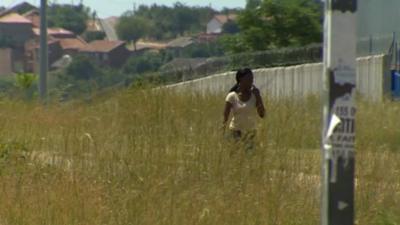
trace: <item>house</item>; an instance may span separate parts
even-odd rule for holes
[[[8,75],[12,74],[14,70],[13,66],[12,51],[10,48],[0,48],[0,76]]]
[[[25,58],[25,43],[34,37],[32,29],[33,26],[31,21],[20,15],[16,13],[12,12],[11,13],[7,13],[0,17],[0,39],[4,40],[8,40],[10,46],[5,46],[11,48],[12,64],[11,68],[13,69],[13,72],[18,71],[24,71],[26,63]]]
[[[84,40],[78,37],[76,38],[67,38],[59,39],[49,36],[48,41],[48,64],[50,70],[54,69],[61,68],[66,64],[65,59],[69,58],[73,55],[79,53],[80,49],[84,48],[88,44]],[[26,60],[25,67],[25,71],[32,72],[38,71],[39,54],[40,46],[39,39],[33,39],[26,43],[26,49],[25,56]]]
[[[181,56],[183,51],[187,48],[191,46],[196,43],[196,40],[194,38],[190,37],[179,37],[167,43],[166,48],[173,52],[175,56]]]
[[[155,50],[157,51],[168,48],[167,47],[167,44],[158,42],[152,42],[138,41],[136,44],[136,50],[139,50],[137,51],[144,49],[151,50]]]
[[[218,34],[210,33],[211,34],[205,33],[199,33],[197,36],[197,42],[200,43],[205,43],[214,42],[218,39],[219,35]]]
[[[31,4],[26,2],[22,2],[22,3],[15,5],[12,7],[8,8],[3,11],[0,12],[0,16],[2,16],[6,14],[11,13],[23,14],[29,11],[34,10],[38,10],[38,8]]]
[[[38,66],[40,50],[40,44],[38,40],[33,39],[26,43],[25,50],[26,48],[25,55],[25,71],[30,72],[35,72],[39,70]],[[47,44],[48,42],[48,65],[50,66],[62,57],[64,53],[60,43],[60,40],[53,38],[49,38]]]
[[[221,14],[217,14],[208,22],[207,27],[207,34],[218,34],[222,33],[223,29],[223,25],[230,21],[234,21],[237,19],[237,15],[235,14],[227,14],[229,15]]]
[[[79,36],[75,38],[66,38],[58,39],[60,43],[64,55],[70,55],[72,56],[76,54],[88,44],[87,42],[80,37]]]
[[[91,42],[80,50],[80,53],[89,57],[93,59],[98,63],[102,65],[107,65],[113,67],[117,67],[122,66],[129,57],[131,55],[130,51],[126,47],[124,41],[117,41],[99,40]]]
[[[30,40],[33,36],[34,35],[32,30],[33,26],[32,22],[24,17],[16,13],[9,13],[0,17],[0,35],[3,37],[11,37],[16,47],[23,47],[26,41]]]
[[[128,50],[130,50],[133,57],[134,56],[138,56],[150,51],[155,52],[161,52],[159,51],[167,48],[167,44],[166,43],[154,42],[149,42],[139,41],[136,43],[136,47],[132,44],[127,45]]]

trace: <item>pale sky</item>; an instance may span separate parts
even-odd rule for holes
[[[119,16],[124,12],[133,8],[135,2],[137,6],[142,4],[149,5],[154,4],[172,6],[178,0],[83,0],[83,4],[89,7],[93,10],[96,10],[100,17]],[[242,8],[245,6],[246,0],[186,0],[180,0],[180,2],[185,4],[189,6],[208,6],[211,4],[212,7],[219,10],[225,7],[230,8],[234,8],[238,7]],[[0,6],[8,7],[20,3],[25,1],[23,0],[0,0]],[[72,3],[77,4],[81,1],[77,0],[48,0],[48,2],[66,3],[70,4]],[[25,2],[31,3],[37,6],[40,4],[40,0],[29,0]]]

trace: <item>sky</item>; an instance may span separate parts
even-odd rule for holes
[[[119,16],[124,12],[128,10],[133,9],[134,4],[139,5],[151,5],[155,3],[159,5],[163,5],[172,6],[178,0],[83,0],[83,4],[89,7],[93,10],[96,10],[98,15],[103,18],[111,16]],[[235,8],[239,7],[244,8],[246,0],[180,0],[180,2],[185,4],[189,6],[208,6],[210,5],[214,8],[219,10],[224,7],[231,8]],[[0,0],[0,6],[8,7],[20,3],[25,1],[23,0]],[[48,2],[56,2],[60,4],[65,3],[71,4],[72,3],[77,4],[81,1],[77,0],[48,0]],[[28,0],[28,2],[37,6],[40,4],[40,0]]]

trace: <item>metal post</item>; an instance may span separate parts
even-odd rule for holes
[[[47,20],[46,16],[47,0],[41,0],[40,11],[40,71],[39,86],[39,90],[40,98],[44,101],[46,100],[47,94],[47,82],[48,60],[48,55],[47,34]]]
[[[323,90],[324,95],[323,118],[322,141],[322,197],[321,225],[354,225],[354,176],[355,154],[354,144],[355,142],[355,115],[356,111],[355,102],[356,78],[356,22],[357,0],[325,0],[325,7],[324,57]]]

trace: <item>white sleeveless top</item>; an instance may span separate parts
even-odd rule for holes
[[[234,130],[238,130],[247,131],[255,129],[255,124],[257,116],[256,109],[256,99],[253,93],[252,93],[250,98],[249,100],[245,102],[241,101],[237,93],[235,92],[230,92],[226,97],[226,102],[228,102],[232,104],[232,108],[231,110],[233,115],[232,120],[231,120],[229,125],[229,129]]]

